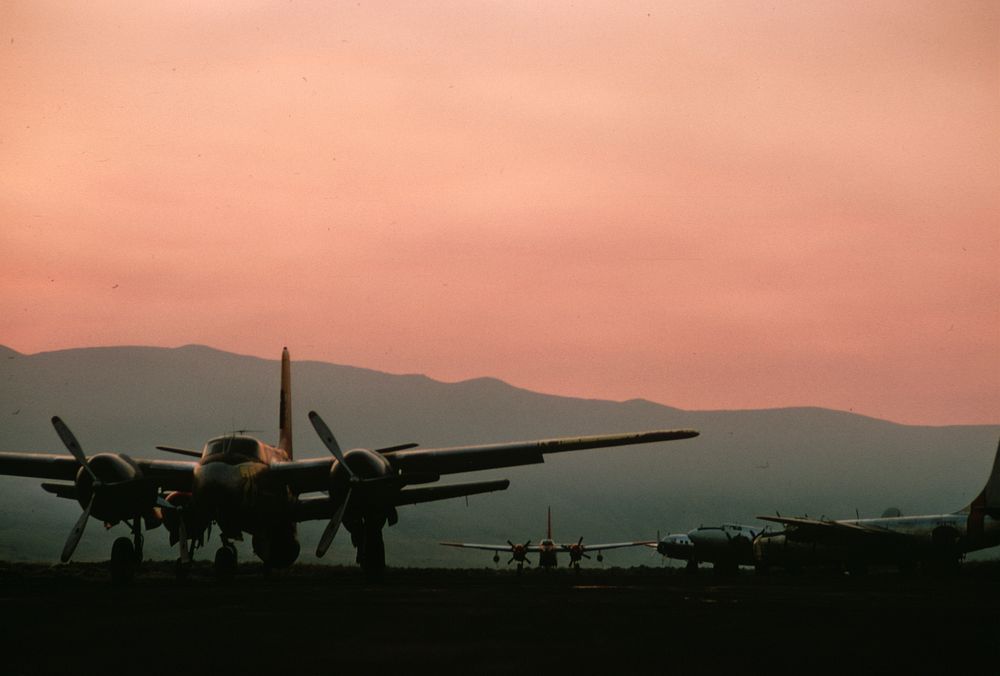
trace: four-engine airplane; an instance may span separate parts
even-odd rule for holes
[[[603,550],[646,545],[651,543],[647,541],[641,541],[588,545],[584,544],[582,535],[576,543],[563,544],[555,543],[552,537],[551,508],[549,508],[547,518],[547,536],[536,545],[532,545],[530,540],[520,545],[508,540],[506,545],[493,545],[447,542],[439,543],[445,546],[493,551],[495,564],[500,562],[500,552],[508,552],[511,556],[507,563],[517,562],[518,573],[522,570],[524,563],[531,564],[526,554],[535,553],[539,554],[539,565],[547,569],[557,565],[557,552],[567,552],[570,556],[570,567],[579,568],[582,558],[591,558],[587,552],[595,551],[597,560],[603,561]]]
[[[774,516],[758,516],[763,520],[782,524],[786,531],[759,535],[753,542],[754,562],[763,573],[773,566],[795,569],[810,565],[844,565],[850,572],[863,573],[870,564],[896,564],[902,569],[909,569],[918,562],[945,569],[955,567],[966,553],[1000,545],[1000,446],[999,444],[993,466],[984,489],[964,509],[948,514],[913,516],[900,516],[897,509],[878,519],[833,520]]]
[[[121,581],[129,579],[142,558],[143,523],[147,530],[163,524],[179,550],[178,575],[183,575],[195,547],[203,546],[212,523],[219,525],[222,545],[216,553],[215,570],[222,577],[231,576],[236,569],[236,551],[231,542],[250,534],[254,552],[268,567],[277,568],[291,565],[301,552],[296,530],[298,521],[327,520],[327,525],[317,546],[316,556],[323,557],[342,523],[357,550],[357,561],[366,573],[377,576],[386,566],[382,527],[397,523],[399,506],[507,489],[507,479],[433,486],[443,475],[538,463],[549,453],[676,440],[698,436],[693,430],[669,430],[430,449],[418,449],[415,443],[373,450],[360,448],[343,452],[326,424],[314,410],[308,416],[331,457],[299,460],[293,458],[290,363],[287,348],[282,353],[278,443],[274,447],[249,436],[229,435],[209,440],[201,451],[166,447],[158,448],[197,460],[134,460],[126,453],[99,453],[88,458],[67,425],[56,416],[51,421],[71,455],[0,452],[0,474],[32,477],[64,482],[42,484],[44,489],[60,497],[77,500],[83,509],[62,550],[61,561],[69,561],[90,517],[111,525],[125,523],[133,535],[115,540],[111,557],[112,578]]]
[[[649,545],[654,548],[664,557],[686,561],[687,572],[696,572],[699,563],[711,563],[717,572],[727,573],[735,571],[740,565],[754,565],[753,552],[753,541],[763,532],[762,528],[727,523],[720,526],[703,526],[684,533],[670,534]]]

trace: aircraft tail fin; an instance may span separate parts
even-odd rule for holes
[[[965,508],[964,512],[971,512],[977,509],[985,510],[987,512],[995,514],[1000,514],[1000,442],[998,446],[991,472],[985,486],[978,496]]]
[[[551,540],[552,538],[551,512],[551,508],[549,505],[547,512],[547,539]]]
[[[287,453],[289,459],[293,458],[292,429],[291,390],[290,373],[290,356],[286,346],[282,351],[281,368],[281,382],[279,412],[279,438],[278,447]]]

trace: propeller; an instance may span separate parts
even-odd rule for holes
[[[310,421],[321,440],[335,458],[340,466],[348,473],[349,483],[342,502],[331,518],[323,532],[316,549],[316,555],[319,559],[324,556],[340,527],[353,487],[361,481],[345,461],[343,451],[328,426],[315,411],[310,411],[308,415]]]
[[[74,526],[65,544],[60,558],[62,563],[67,563],[71,557],[82,536],[90,516],[91,509],[94,503],[95,494],[92,494],[84,511]]]
[[[506,540],[511,549],[512,556],[508,562],[508,565],[516,560],[522,561],[527,564],[532,565],[531,561],[526,557],[527,550],[531,543],[530,539],[522,545],[513,543],[511,540]]]
[[[80,465],[89,473],[93,480],[90,500],[71,531],[64,546],[60,559],[64,563],[69,561],[82,536],[90,516],[98,489],[103,485],[91,467],[80,445],[75,436],[65,423],[57,416],[53,416],[51,422],[63,443]]]

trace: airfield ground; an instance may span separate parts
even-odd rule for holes
[[[239,674],[386,673],[666,673],[838,673],[910,670],[918,673],[983,664],[995,667],[1000,638],[1000,563],[968,564],[952,578],[876,573],[858,578],[837,575],[756,577],[749,571],[724,579],[704,570],[696,577],[668,568],[531,571],[390,569],[381,584],[366,584],[358,569],[304,565],[269,575],[253,564],[242,567],[235,581],[215,583],[208,565],[199,565],[183,583],[174,579],[172,563],[147,563],[131,587],[112,587],[102,564],[74,564],[63,566],[0,563],[0,623],[3,673]]]

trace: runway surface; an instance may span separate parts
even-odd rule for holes
[[[723,579],[706,570],[693,577],[671,568],[528,571],[519,576],[510,570],[436,570],[390,569],[382,583],[369,585],[355,568],[301,566],[269,575],[255,565],[245,565],[233,581],[217,584],[208,565],[198,565],[187,581],[174,580],[172,563],[148,563],[128,588],[112,587],[103,564],[0,564],[0,632],[4,674],[130,672],[138,674],[237,673],[491,673],[619,673],[738,670],[747,673],[841,673],[855,671],[955,669],[986,659],[992,666],[1000,640],[1000,564],[972,564],[950,578],[880,572],[853,579],[844,575],[756,576],[749,571]]]

